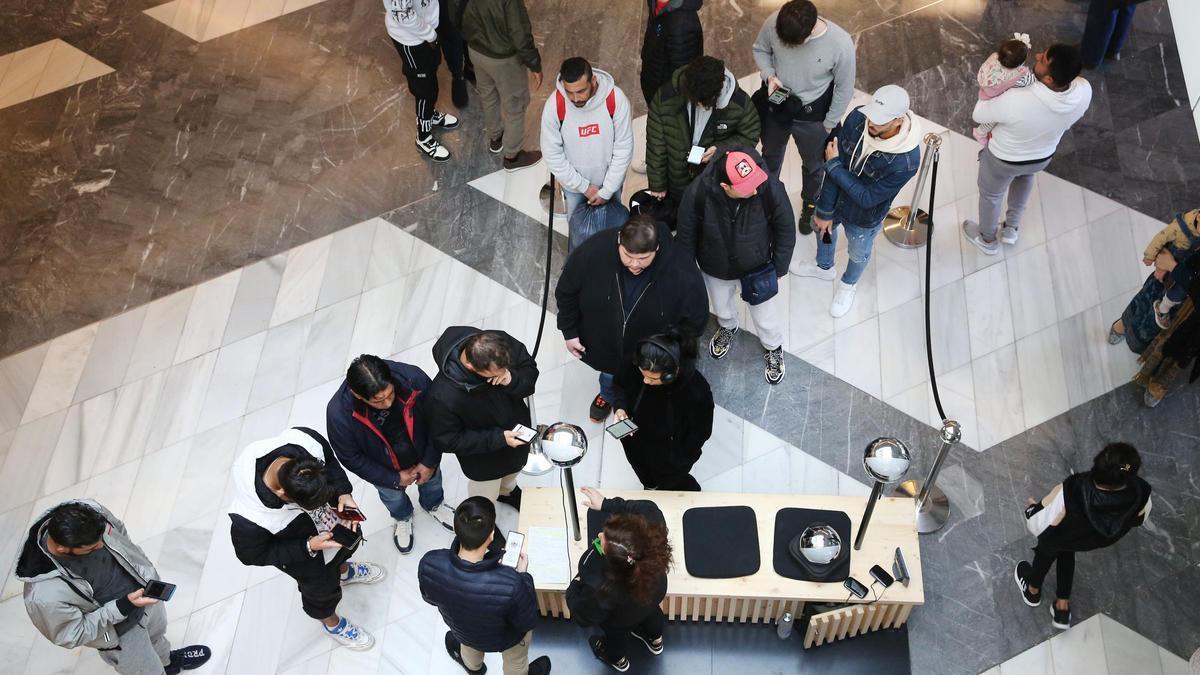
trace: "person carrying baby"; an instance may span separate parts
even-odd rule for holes
[[[1031,44],[1028,34],[1014,33],[1014,37],[1001,43],[982,65],[976,74],[979,87],[978,99],[985,101],[996,97],[1013,87],[1026,87],[1036,81],[1032,71],[1024,65],[1027,60]],[[987,145],[994,123],[977,125],[973,131],[974,138],[983,145]]]

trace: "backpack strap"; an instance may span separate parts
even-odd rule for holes
[[[616,88],[614,87],[609,93],[606,98],[606,106],[611,119],[615,119],[616,101],[615,94]]]
[[[557,117],[561,128],[561,126],[565,119],[566,113],[566,102],[565,98],[560,91],[556,87],[555,94]]]

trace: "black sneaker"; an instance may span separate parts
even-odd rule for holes
[[[502,136],[494,139],[490,139],[488,147],[489,152],[493,154],[499,154],[503,149],[503,141]]]
[[[1062,630],[1066,630],[1070,628],[1071,618],[1071,614],[1069,606],[1066,610],[1056,608],[1056,602],[1050,606],[1052,621],[1052,626],[1057,629]]]
[[[497,501],[503,504],[507,504],[518,511],[520,510],[522,493],[520,487],[516,486],[509,495],[500,495],[497,497]]]
[[[767,382],[772,385],[778,384],[784,379],[786,372],[782,347],[779,347],[774,350],[768,351],[765,356],[766,364],[764,376]]]
[[[183,670],[193,670],[205,664],[211,657],[211,651],[209,647],[202,645],[193,645],[171,651],[169,664],[164,669],[167,675],[176,675]]]
[[[734,338],[739,331],[738,327],[730,329],[719,326],[710,340],[709,351],[713,359],[721,359],[729,352]]]
[[[619,672],[628,672],[630,665],[628,660],[625,656],[615,662],[608,659],[603,638],[599,636],[591,636],[589,639],[589,644],[596,658]]]
[[[606,420],[611,410],[611,402],[607,401],[601,394],[597,394],[591,403],[589,409],[589,419],[594,423],[601,423]]]
[[[484,675],[487,671],[486,664],[482,664],[479,670],[472,670],[467,667],[464,662],[461,655],[461,643],[455,638],[451,632],[447,631],[445,635],[445,646],[450,657],[457,663],[468,673],[475,675]]]
[[[634,631],[631,631],[631,635],[643,643],[652,655],[661,655],[664,650],[664,644],[662,636],[652,639],[643,636]]]
[[[802,208],[797,224],[799,234],[804,235],[812,234],[813,230],[812,225],[812,220],[815,209],[815,203],[803,199]]]
[[[529,675],[548,675],[551,671],[551,662],[548,656],[543,655],[530,662],[527,671]]]
[[[520,150],[517,155],[511,158],[505,158],[503,161],[503,167],[506,172],[512,172],[530,167],[538,163],[542,158],[542,153],[539,151],[530,151]]]
[[[456,108],[462,109],[467,107],[469,103],[469,95],[466,78],[452,80],[451,99]]]
[[[417,147],[428,157],[437,162],[443,162],[450,159],[450,152],[431,135],[424,139],[417,138],[416,143]]]
[[[1036,607],[1040,606],[1041,599],[1040,592],[1036,593],[1031,593],[1028,589],[1027,579],[1032,567],[1031,563],[1024,561],[1017,562],[1014,572],[1014,579],[1022,594],[1022,598],[1026,604],[1032,607]]]

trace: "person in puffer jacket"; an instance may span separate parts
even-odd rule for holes
[[[1125,443],[1110,443],[1095,456],[1091,471],[1071,475],[1039,502],[1032,499],[1025,511],[1027,529],[1037,537],[1033,562],[1019,561],[1013,574],[1025,604],[1035,608],[1041,604],[1042,583],[1052,563],[1057,569],[1056,600],[1050,608],[1053,627],[1063,630],[1069,629],[1071,616],[1069,600],[1071,594],[1075,565],[1075,553],[1111,546],[1127,534],[1133,527],[1143,525],[1151,509],[1150,485],[1137,475],[1141,465],[1140,455],[1133,446]]]
[[[455,538],[448,549],[433,550],[423,556],[418,567],[419,590],[425,602],[435,606],[450,629],[445,635],[445,645],[449,656],[469,673],[485,673],[484,654],[488,652],[502,652],[505,675],[543,675],[551,671],[550,657],[542,656],[529,663],[528,652],[538,612],[533,578],[526,570],[529,561],[522,552],[514,569],[501,564],[504,551],[502,542],[496,541],[495,505],[485,497],[475,496],[464,500],[456,510],[454,520]]]
[[[698,13],[702,7],[703,0],[646,0],[648,11],[647,26],[641,51],[640,85],[648,107],[659,89],[670,80],[673,73],[703,54],[703,28]]]

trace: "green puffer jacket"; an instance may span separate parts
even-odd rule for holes
[[[450,15],[459,24],[460,32],[470,48],[492,58],[503,59],[514,56],[532,72],[541,72],[542,66],[540,56],[532,34],[530,21],[524,0],[451,0],[449,7]]]
[[[687,157],[692,146],[687,96],[682,93],[686,66],[675,71],[670,82],[662,87],[652,100],[647,121],[646,144],[646,163],[649,191],[666,191],[677,202],[690,183],[704,168],[703,164],[697,166],[688,164]],[[726,70],[726,85],[702,133],[699,145],[705,147],[734,145],[754,147],[758,144],[761,132],[760,118],[748,95],[740,88],[730,72]]]

